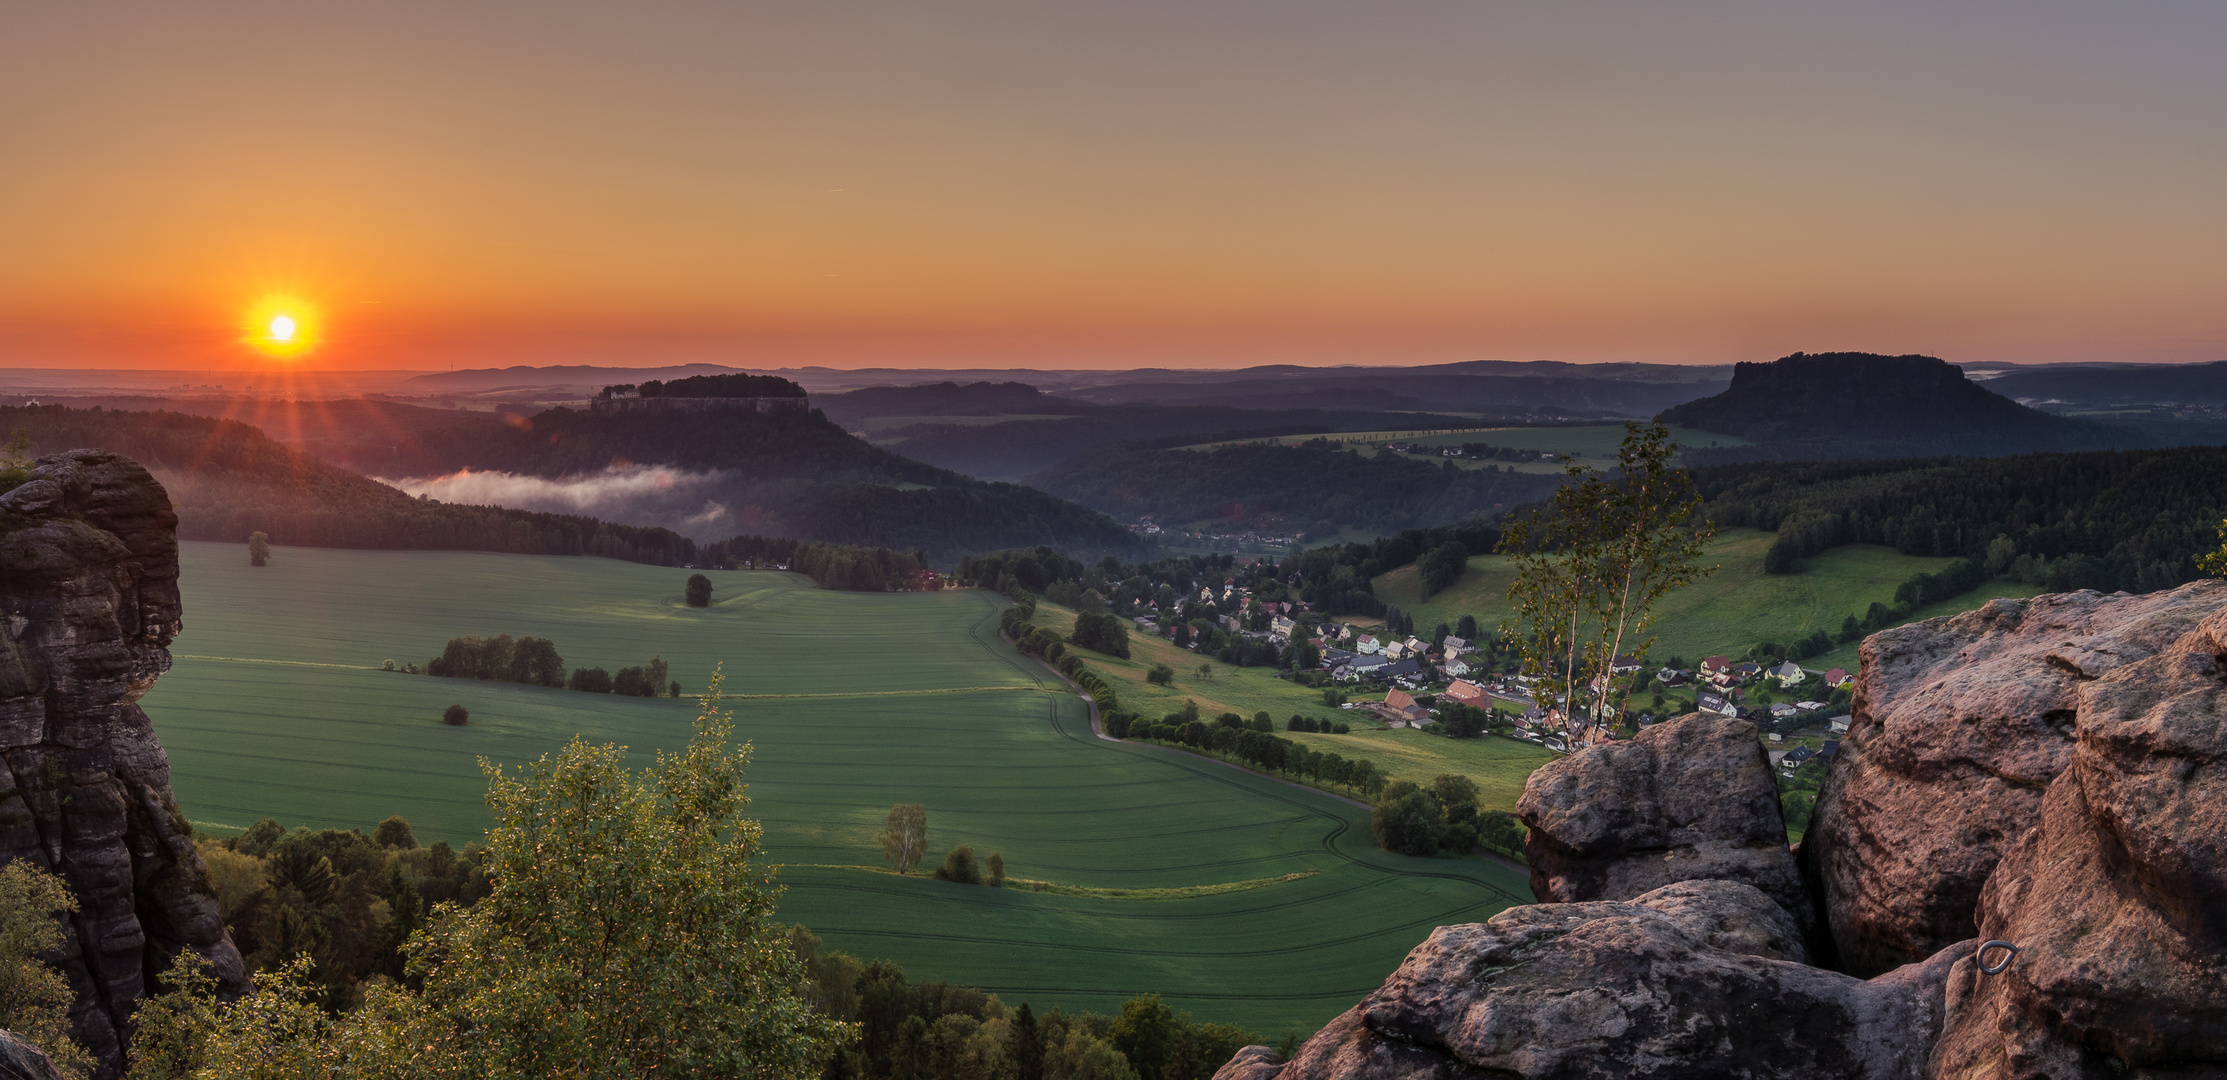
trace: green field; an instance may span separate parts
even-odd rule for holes
[[[785,865],[782,916],[809,924],[833,948],[896,961],[913,976],[990,987],[1010,1001],[1105,1011],[1149,989],[1203,1018],[1241,1023],[1267,1036],[1314,1029],[1374,987],[1434,925],[1477,920],[1529,896],[1521,876],[1480,860],[1416,860],[1376,851],[1363,810],[1321,794],[1172,751],[1093,738],[1084,706],[1046,670],[998,641],[995,596],[968,590],[925,595],[833,593],[778,572],[714,572],[717,603],[706,610],[680,604],[684,572],[599,559],[280,548],[269,568],[250,569],[239,545],[183,544],[186,631],[175,642],[176,666],[143,701],[171,757],[174,787],[189,818],[212,832],[271,816],[289,824],[366,828],[392,812],[408,816],[422,839],[472,840],[486,823],[477,758],[521,763],[575,735],[629,744],[640,756],[685,742],[694,704],[385,673],[380,661],[430,658],[452,634],[509,632],[553,638],[570,665],[615,668],[661,654],[692,691],[725,661],[740,736],[753,742],[752,791],[772,859]],[[1103,890],[1179,889],[1264,881],[1255,888],[1162,898],[994,890],[880,873],[875,831],[889,804],[925,802],[935,852],[963,842],[1004,853],[1011,875]],[[443,727],[436,717],[452,701],[472,710],[469,727]]]
[[[1187,700],[1195,701],[1207,717],[1230,711],[1248,717],[1265,710],[1274,718],[1280,735],[1319,750],[1370,762],[1389,777],[1426,783],[1441,773],[1463,773],[1478,782],[1481,808],[1512,811],[1530,772],[1557,755],[1534,745],[1503,739],[1454,740],[1410,729],[1389,729],[1368,714],[1323,706],[1320,693],[1274,677],[1273,668],[1233,668],[1178,648],[1166,639],[1132,632],[1131,657],[1125,660],[1083,650],[1086,662],[1114,685],[1122,709],[1155,717],[1179,710]],[[1283,732],[1287,718],[1295,713],[1347,722],[1354,729],[1346,735]],[[1074,613],[1055,605],[1041,602],[1036,622],[1065,634],[1072,632]],[[1178,673],[1171,686],[1149,684],[1145,677],[1154,664],[1166,664]],[[1380,698],[1383,691],[1343,686],[1359,700]],[[1212,663],[1213,677],[1201,679],[1195,671],[1202,662]]]
[[[1857,545],[1835,548],[1802,562],[1799,574],[1777,576],[1763,573],[1763,557],[1776,534],[1728,528],[1710,546],[1703,563],[1719,567],[1713,575],[1665,597],[1657,609],[1659,641],[1650,655],[1658,662],[1677,655],[1692,664],[1709,655],[1738,653],[1761,641],[1791,642],[1820,629],[1836,634],[1848,614],[1862,615],[1874,600],[1891,604],[1896,587],[1916,573],[1937,571],[1953,559],[1905,556],[1883,546]],[[1427,599],[1421,598],[1416,568],[1409,566],[1375,578],[1375,595],[1413,615],[1420,630],[1473,613],[1483,627],[1497,626],[1510,610],[1505,594],[1515,571],[1501,555],[1471,558],[1468,572],[1452,587]],[[2031,596],[2040,588],[1999,579],[1961,597],[1911,615],[1916,618],[1967,610],[1997,596]],[[1853,660],[1854,646],[1848,646],[1846,660]],[[1814,668],[1824,659],[1804,662]]]

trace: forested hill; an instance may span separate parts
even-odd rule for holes
[[[1709,516],[1720,525],[1777,530],[1783,557],[1801,558],[1843,543],[1881,543],[1908,554],[1966,556],[1982,561],[1988,575],[2005,574],[2056,590],[2085,588],[2147,592],[2196,579],[2196,557],[2220,547],[2219,527],[2227,512],[2227,446],[1986,458],[1731,465],[1701,469],[1694,474]]]
[[[1045,544],[1091,553],[1131,552],[1140,546],[1130,531],[1103,515],[1030,488],[979,481],[875,448],[816,415],[747,412],[589,413],[557,408],[529,418],[342,403],[302,403],[260,415],[288,425],[327,458],[386,479],[439,476],[469,469],[557,480],[598,476],[617,466],[656,465],[694,471],[692,482],[630,498],[581,504],[576,492],[500,502],[546,510],[588,509],[604,519],[669,528],[705,542],[739,532],[922,552],[940,565],[969,552]],[[43,408],[0,414],[0,432],[28,423],[40,445],[55,449],[97,445],[138,457],[143,446],[180,481],[179,491],[213,496],[196,514],[223,522],[219,538],[236,539],[260,527],[278,542],[337,546],[510,548],[475,542],[410,541],[404,534],[347,543],[349,517],[381,498],[419,505],[398,491],[277,444],[247,425],[182,414]],[[229,460],[218,463],[193,450],[196,438],[235,447]],[[234,527],[253,513],[281,514],[289,525]],[[66,438],[41,435],[60,426],[75,432]],[[355,427],[329,419],[336,415],[367,422]],[[143,434],[128,417],[151,417]]]
[[[1678,405],[1659,414],[1663,423],[1747,438],[1755,447],[1690,451],[1689,460],[1702,464],[1761,459],[1833,460],[1951,454],[1997,455],[2047,451],[2070,451],[2149,445],[2137,432],[2052,415],[2028,408],[1968,380],[1960,368],[1927,355],[1886,356],[1862,353],[1796,354],[1772,362],[1737,364],[1730,387],[1718,395]]]
[[[180,517],[179,534],[182,539],[243,542],[251,531],[265,531],[277,544],[381,549],[478,550],[535,554],[592,554],[673,566],[693,558],[694,543],[665,529],[615,525],[588,517],[450,504],[411,496],[273,441],[255,427],[234,421],[175,413],[36,407],[0,407],[0,432],[24,431],[31,437],[33,457],[78,448],[100,448],[129,456],[149,468],[167,490]]]
[[[1440,525],[1542,498],[1558,484],[1557,476],[1520,473],[1495,468],[1467,469],[1390,454],[1369,457],[1316,440],[1299,445],[1241,444],[1209,450],[1156,449],[1134,444],[1097,448],[1035,478],[1037,485],[1088,506],[1125,516],[1151,513],[1165,526],[1217,518],[1236,528],[1321,534],[1345,528],[1382,532]]]

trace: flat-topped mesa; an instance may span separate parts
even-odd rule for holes
[[[100,1059],[99,1077],[120,1076],[129,1019],[154,978],[188,947],[209,960],[227,992],[245,988],[241,957],[223,926],[203,864],[169,786],[168,760],[138,700],[171,665],[167,647],[182,626],[175,514],[165,490],[137,462],[99,450],[78,450],[39,459],[29,481],[0,494],[0,864],[25,858],[62,876],[79,902],[61,964],[78,996],[71,1012],[77,1039]]]
[[[724,410],[801,414],[810,412],[809,396],[799,384],[777,376],[730,374],[688,377],[670,382],[655,381],[607,386],[590,401],[590,409],[597,412],[647,410],[719,411]]]

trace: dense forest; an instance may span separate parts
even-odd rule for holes
[[[1557,477],[1494,468],[1468,469],[1391,454],[1366,457],[1321,439],[1297,445],[1241,444],[1210,450],[1157,450],[1131,444],[1097,450],[1040,475],[1034,482],[1049,491],[1116,515],[1153,515],[1165,526],[1218,518],[1232,528],[1317,533],[1351,529],[1387,532],[1443,524],[1543,497],[1559,482]]]
[[[1779,532],[1773,560],[1793,560],[1845,543],[1882,543],[1906,554],[1963,556],[1978,560],[1987,576],[2006,574],[2050,588],[2152,591],[2195,579],[2197,556],[2218,548],[2221,519],[2227,515],[2227,446],[1990,458],[1739,465],[1701,469],[1695,475],[1708,515],[1721,526],[1743,526]]]

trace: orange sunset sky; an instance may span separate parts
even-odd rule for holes
[[[2227,360],[2227,4],[2199,2],[1304,2],[645,2],[107,3],[11,4],[0,16],[0,366],[203,367],[249,362],[240,327],[256,304],[282,293],[315,310],[317,347],[284,362],[340,368],[440,368],[525,363],[1110,367],[1529,359],[1723,362],[1829,348],[1928,352],[1958,361]]]

